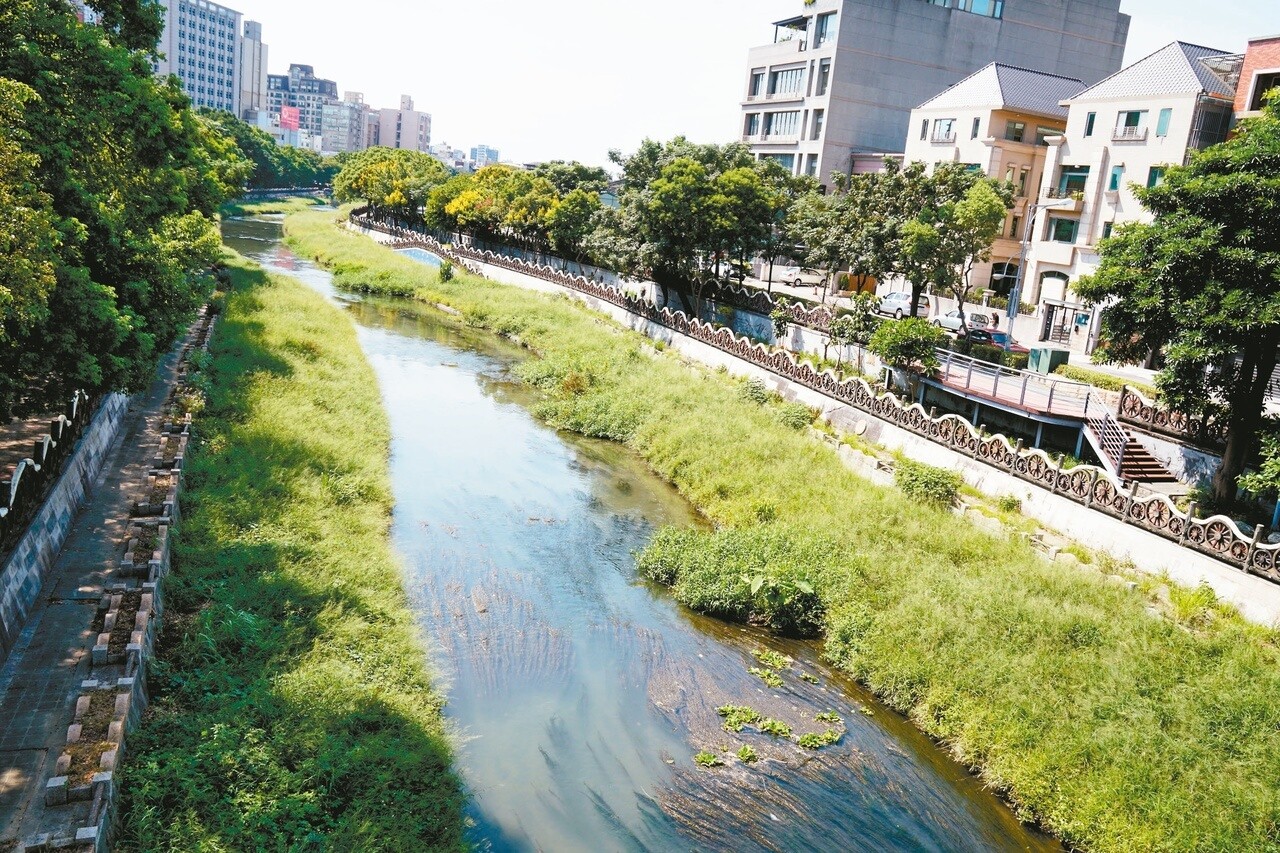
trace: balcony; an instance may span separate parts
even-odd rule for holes
[[[762,133],[758,134],[743,134],[743,141],[750,144],[790,144],[798,142],[800,138],[798,133],[782,134],[775,134]]]
[[[953,130],[948,132],[936,132],[931,135],[930,140],[931,144],[954,144],[956,138],[956,134]]]
[[[1060,186],[1049,188],[1045,193],[1045,200],[1058,202],[1053,205],[1052,210],[1064,212],[1078,212],[1082,211],[1084,194],[1083,188]]]
[[[791,91],[789,92],[777,92],[764,95],[764,100],[777,102],[782,101],[803,100],[805,96],[802,91]]]
[[[1124,126],[1115,128],[1113,135],[1113,142],[1143,142],[1147,139],[1148,131],[1147,127]]]

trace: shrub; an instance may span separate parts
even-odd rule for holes
[[[763,381],[759,379],[750,379],[741,387],[741,394],[744,399],[757,404],[762,405],[769,399],[769,391]]]
[[[919,462],[903,459],[897,465],[895,471],[895,479],[899,488],[910,497],[921,502],[942,506],[950,506],[955,500],[963,481],[958,473]]]
[[[1158,393],[1156,388],[1147,384],[1129,381],[1121,377],[1105,372],[1068,364],[1057,366],[1055,374],[1071,380],[1086,383],[1102,389],[1119,392],[1126,384],[1150,399],[1154,399]]]
[[[909,367],[917,365],[926,372],[932,372],[938,365],[936,349],[946,341],[946,332],[921,318],[905,318],[899,321],[882,323],[871,336],[868,348],[889,365],[896,367]]]
[[[810,425],[814,419],[814,414],[812,410],[803,404],[795,402],[789,402],[779,407],[778,417],[782,424],[793,430],[800,430]]]
[[[791,322],[791,317],[789,311],[790,301],[786,297],[778,296],[775,301],[775,306],[769,315],[773,326],[775,337],[780,340],[785,337],[788,328]]]
[[[998,509],[1004,512],[1020,512],[1022,507],[1022,503],[1020,499],[1012,495],[1003,495],[998,498],[996,504]]]
[[[438,271],[439,282],[446,283],[450,281],[454,278],[454,265],[448,260],[443,260]]]

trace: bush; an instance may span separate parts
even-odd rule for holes
[[[882,323],[871,336],[868,348],[886,363],[895,367],[909,367],[918,365],[924,372],[931,372],[939,366],[936,350],[948,340],[945,332],[922,318],[905,318],[897,321]]]
[[[998,498],[996,504],[998,509],[1004,512],[1020,512],[1022,507],[1022,503],[1020,499],[1012,495],[1003,495]]]
[[[451,281],[454,277],[454,265],[448,260],[443,260],[439,268],[438,274],[440,282],[445,283]]]
[[[741,387],[741,394],[744,399],[762,406],[769,398],[769,391],[763,381],[759,379],[750,379]]]
[[[810,408],[800,403],[791,402],[783,404],[779,409],[778,414],[779,420],[787,427],[796,430],[802,429],[810,425],[814,419],[814,413]]]
[[[1055,369],[1055,374],[1074,381],[1086,383],[1102,389],[1119,392],[1126,384],[1148,398],[1153,400],[1157,395],[1157,389],[1147,384],[1129,381],[1121,377],[1105,372],[1068,364],[1064,364]]]
[[[904,459],[898,462],[895,471],[895,481],[899,488],[910,497],[921,502],[947,507],[953,504],[963,482],[961,476],[955,472],[911,460]]]

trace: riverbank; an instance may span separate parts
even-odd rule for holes
[[[463,274],[444,284],[428,268],[333,226],[333,213],[291,216],[285,226],[295,247],[334,269],[339,286],[413,293],[425,303],[450,305],[470,323],[518,339],[541,355],[523,374],[548,394],[540,413],[557,426],[627,442],[719,527],[712,533],[666,532],[641,557],[647,572],[669,583],[681,602],[718,615],[825,633],[828,655],[947,746],[1031,818],[1074,845],[1103,850],[1275,849],[1279,822],[1280,737],[1273,697],[1280,683],[1276,632],[1250,625],[1223,607],[1194,606],[1194,593],[1174,588],[1165,597],[1157,583],[1135,592],[1093,571],[1046,563],[1024,544],[982,531],[949,513],[912,502],[897,490],[875,486],[844,469],[834,453],[788,425],[785,407],[753,401],[743,384],[658,353],[650,343],[565,299],[550,298]]]
[[[255,216],[271,214],[289,214],[306,210],[326,204],[321,198],[310,196],[294,196],[282,198],[253,201],[229,201],[218,210],[222,218]]]
[[[387,540],[391,501],[387,470],[389,433],[374,375],[363,357],[350,321],[321,297],[293,280],[269,275],[237,257],[229,260],[230,288],[212,347],[212,388],[184,474],[187,483],[157,667],[149,677],[153,701],[125,764],[125,799],[117,850],[269,849],[461,850],[463,791],[451,767],[451,749],[418,635],[406,607],[399,566]]]

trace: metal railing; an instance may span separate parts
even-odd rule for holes
[[[1113,135],[1113,141],[1142,141],[1146,140],[1148,133],[1148,129],[1144,127],[1137,127],[1125,126],[1115,128]]]
[[[965,390],[1020,409],[1058,416],[1085,419],[1092,415],[1110,412],[1104,399],[1088,384],[1053,377],[1043,374],[1006,367],[948,350],[937,350],[940,363],[935,379],[948,387]]]
[[[947,144],[954,143],[956,138],[956,133],[952,131],[950,132],[935,132],[930,139],[931,143],[940,144]]]
[[[1086,427],[1091,442],[1105,468],[1116,477],[1122,477],[1125,454],[1129,439],[1128,434],[1110,412],[1105,410],[1087,420]]]

